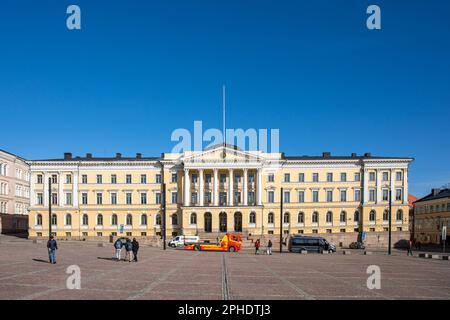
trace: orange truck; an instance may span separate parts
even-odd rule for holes
[[[226,251],[233,252],[241,250],[241,242],[242,244],[241,236],[237,234],[230,234],[228,233],[223,236],[222,240],[218,243],[209,243],[205,242],[192,244],[186,244],[184,247],[185,250],[204,251]]]

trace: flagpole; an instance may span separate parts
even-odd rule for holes
[[[226,104],[226,88],[224,84],[223,86],[223,121],[223,142],[224,148],[226,145],[226,112],[225,108]]]

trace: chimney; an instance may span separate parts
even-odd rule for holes
[[[142,158],[142,154],[140,153],[136,153],[136,157],[137,159],[141,159]]]
[[[434,196],[438,195],[441,190],[440,188],[433,188],[431,191],[432,195]]]
[[[357,154],[355,153],[351,153],[351,157],[354,158],[358,157],[357,156]]]
[[[121,153],[116,153],[116,158],[119,159],[123,156],[122,155]]]
[[[86,157],[87,159],[91,159],[92,157],[92,153],[86,153]]]
[[[323,152],[323,157],[325,158],[329,158],[331,155],[331,153],[329,152]]]
[[[364,157],[371,157],[371,153],[366,153],[365,152]]]
[[[72,159],[72,153],[67,152],[65,153],[64,154],[64,160],[68,160]]]

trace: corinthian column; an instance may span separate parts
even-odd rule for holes
[[[189,206],[190,204],[190,184],[189,169],[184,169],[184,180],[185,184],[184,189],[184,204],[185,206]]]
[[[248,205],[248,169],[246,168],[244,168],[243,187],[243,205],[246,206]]]
[[[199,185],[199,193],[200,199],[199,203],[201,207],[202,206],[204,205],[204,184],[203,173],[203,169],[200,169],[199,172],[199,180],[200,178]]]
[[[233,206],[234,202],[234,197],[233,192],[234,194],[233,187],[233,169],[229,169],[229,205],[232,206]]]
[[[257,171],[257,188],[258,200],[258,205],[262,205],[262,170],[260,167]]]
[[[218,206],[219,202],[219,188],[218,173],[218,169],[214,169],[214,191],[213,200],[214,206]]]

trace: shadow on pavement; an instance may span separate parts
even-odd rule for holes
[[[36,259],[32,259],[33,261],[47,263],[49,264],[50,262],[48,260]]]

